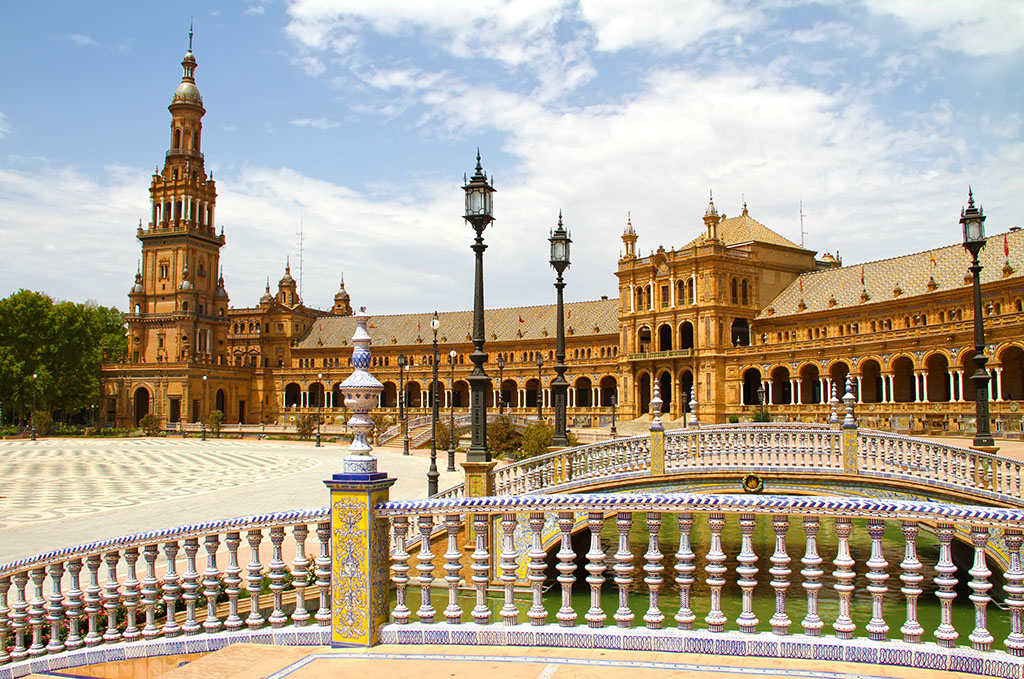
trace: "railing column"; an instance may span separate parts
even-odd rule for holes
[[[1024,534],[1018,529],[1009,529],[1004,534],[1004,540],[1009,556],[1009,565],[1004,577],[1006,581],[1004,588],[1006,595],[1006,605],[1010,608],[1011,622],[1011,631],[1005,642],[1006,648],[1011,655],[1018,656],[1024,656],[1024,629],[1022,629],[1022,612],[1024,612],[1024,572],[1022,568],[1020,551],[1024,538]]]
[[[272,555],[268,575],[270,581],[269,586],[273,599],[273,608],[268,621],[272,628],[282,628],[288,620],[283,610],[283,593],[285,588],[286,568],[282,553],[282,547],[285,536],[284,526],[276,526],[270,529],[270,537],[272,548]]]
[[[615,562],[613,569],[615,574],[614,582],[618,589],[618,607],[613,617],[620,628],[630,628],[634,617],[629,605],[629,591],[633,580],[632,575],[634,568],[632,560],[633,556],[630,549],[629,538],[632,525],[632,512],[618,512],[616,519],[616,523],[618,530],[618,548],[614,556]]]
[[[10,616],[15,637],[13,647],[10,653],[11,659],[16,662],[28,657],[27,647],[25,645],[25,633],[28,627],[28,616],[27,612],[28,606],[25,594],[25,589],[28,582],[28,574],[23,571],[14,574],[13,579],[15,590],[15,599],[11,606],[12,611]]]
[[[974,591],[968,598],[975,604],[975,628],[969,636],[973,649],[979,651],[989,651],[994,638],[987,628],[987,606],[991,599],[988,593],[992,586],[988,579],[991,575],[991,571],[987,568],[985,550],[989,537],[988,529],[984,527],[971,526],[971,538],[974,548],[974,562],[969,574],[973,577],[968,586]]]
[[[104,586],[103,607],[107,616],[107,628],[101,637],[108,643],[113,643],[121,640],[121,634],[118,628],[117,615],[120,604],[120,584],[117,577],[117,566],[120,560],[120,554],[116,551],[106,553],[103,557],[108,569],[108,579]]]
[[[741,514],[738,521],[741,534],[741,549],[737,559],[739,565],[736,569],[738,577],[738,583],[742,591],[742,611],[737,620],[737,624],[741,632],[748,633],[755,633],[758,620],[753,611],[753,590],[756,585],[755,576],[759,570],[753,565],[758,561],[752,546],[752,536],[757,523],[754,514]]]
[[[884,619],[884,597],[889,588],[884,584],[889,576],[885,569],[890,565],[883,557],[882,546],[882,539],[884,535],[885,525],[881,519],[870,519],[868,523],[868,530],[871,541],[871,555],[866,564],[870,570],[866,575],[869,582],[866,590],[872,595],[872,617],[866,627],[870,639],[876,641],[882,641],[886,639],[889,628]]]
[[[447,534],[447,548],[444,556],[445,562],[444,569],[446,574],[444,578],[448,588],[448,603],[444,612],[447,624],[460,624],[462,619],[462,610],[458,602],[458,586],[461,579],[460,575],[462,570],[460,561],[461,555],[458,544],[459,532],[462,525],[460,514],[445,515],[444,523]]]
[[[126,625],[123,637],[125,641],[134,641],[141,637],[140,631],[137,626],[137,619],[140,593],[139,589],[140,583],[137,577],[136,567],[140,554],[137,546],[125,550],[124,557],[128,571],[124,586],[124,594],[123,598],[126,611]]]
[[[145,610],[145,624],[141,634],[143,639],[151,639],[157,637],[160,632],[155,622],[155,607],[160,598],[159,582],[155,575],[155,563],[158,556],[158,548],[156,544],[144,546],[142,554],[145,564],[145,574],[142,581],[141,600]],[[68,594],[69,598],[69,610],[68,615],[71,620],[72,631],[77,627],[77,618],[81,611],[76,611],[73,617],[71,603],[73,599],[72,594],[77,588],[77,572],[71,569],[73,564],[69,564],[69,570],[72,574],[72,584]],[[70,648],[71,636],[66,644]]]
[[[708,520],[710,532],[710,544],[709,551],[706,557],[707,563],[705,570],[708,574],[706,581],[710,591],[710,609],[705,618],[709,632],[723,632],[727,619],[721,608],[722,600],[721,595],[722,589],[726,582],[722,576],[728,571],[724,565],[726,556],[722,550],[721,536],[725,524],[724,513],[710,513]]]
[[[182,576],[182,598],[185,602],[186,616],[182,629],[186,635],[190,636],[198,634],[202,628],[196,619],[196,603],[199,597],[199,574],[196,569],[196,556],[198,552],[198,538],[186,538],[184,549],[186,556],[186,568]]]
[[[207,616],[202,626],[206,633],[216,633],[222,629],[222,624],[217,616],[216,609],[217,605],[216,601],[221,589],[220,572],[217,566],[217,560],[216,556],[220,541],[217,534],[205,536],[204,545],[207,556],[207,566],[203,574],[202,584],[204,588],[203,593],[207,602]]]
[[[504,624],[508,626],[518,624],[519,612],[514,600],[514,590],[517,579],[517,560],[519,555],[515,547],[515,538],[514,534],[517,523],[516,514],[513,512],[501,514],[502,546],[500,556],[500,579],[503,584],[504,594],[504,603],[500,612]]]
[[[430,538],[435,521],[431,515],[423,515],[418,518],[418,527],[420,538],[420,545],[418,556],[417,570],[419,574],[417,580],[420,586],[421,596],[421,602],[417,614],[420,622],[429,624],[434,622],[434,618],[436,613],[431,601],[433,578],[433,554],[431,549]]]
[[[676,560],[675,570],[677,574],[675,581],[679,588],[680,604],[678,612],[674,617],[680,630],[691,630],[696,617],[690,607],[690,589],[694,581],[692,574],[697,568],[693,563],[695,556],[690,546],[690,532],[694,522],[692,513],[681,513],[676,516],[679,535],[679,547],[675,556]]]
[[[8,606],[8,595],[11,584],[11,580],[10,576],[0,577],[0,664],[7,664],[11,659],[7,644],[10,631],[10,610]]]
[[[773,516],[772,525],[776,538],[775,549],[771,557],[772,567],[768,570],[772,577],[771,584],[775,591],[776,610],[770,621],[773,633],[780,635],[788,635],[791,621],[786,612],[786,597],[789,586],[788,578],[791,573],[789,566],[791,559],[786,552],[786,536],[789,526],[788,516],[784,515]]]
[[[176,606],[181,589],[178,585],[179,579],[176,570],[176,558],[179,548],[177,541],[171,541],[164,544],[164,550],[167,561],[167,566],[162,586],[163,600],[165,604],[166,618],[163,630],[165,637],[174,637],[181,634],[181,627],[177,624],[176,613]],[[86,636],[86,644],[90,645]]]
[[[834,586],[839,598],[839,614],[832,626],[838,639],[852,639],[856,627],[852,620],[850,605],[852,595],[855,589],[854,582],[856,575],[852,569],[855,563],[850,554],[849,545],[849,540],[852,530],[851,518],[839,517],[835,519],[835,529],[838,540],[837,556],[832,563],[837,567],[833,574],[836,581]]]
[[[953,602],[957,595],[954,589],[958,582],[956,577],[957,567],[953,562],[951,546],[955,531],[953,524],[938,524],[936,533],[940,546],[938,562],[935,567],[936,575],[933,581],[938,588],[936,595],[940,602],[940,624],[934,634],[938,645],[947,648],[953,648],[959,635],[952,623],[952,608]]]
[[[472,555],[473,561],[471,568],[473,572],[471,579],[473,581],[476,595],[476,601],[472,614],[475,622],[482,625],[490,623],[490,611],[486,601],[486,592],[489,581],[490,563],[490,555],[487,548],[489,531],[489,516],[485,514],[473,514],[473,529],[476,539],[475,548]]]
[[[33,584],[34,594],[32,599],[29,603],[29,623],[32,629],[32,642],[28,650],[29,657],[36,657],[45,655],[46,649],[42,641],[43,632],[46,621],[45,600],[43,594],[43,585],[45,581],[46,573],[45,568],[35,568],[30,571],[30,577]]]
[[[408,573],[411,568],[409,564],[410,555],[407,549],[407,539],[409,527],[408,517],[398,516],[392,520],[393,548],[391,556],[392,563],[391,567],[392,575],[391,580],[395,583],[396,595],[396,603],[391,615],[395,623],[401,625],[408,624],[411,614],[407,604],[407,585],[409,581]]]
[[[531,546],[527,556],[529,560],[527,579],[530,583],[532,594],[532,604],[528,612],[531,625],[537,626],[544,625],[546,621],[547,613],[542,600],[546,566],[546,553],[543,548],[542,535],[545,520],[543,512],[531,512],[529,516],[529,524],[531,540]]]
[[[561,587],[561,606],[555,617],[561,627],[572,627],[577,617],[571,601],[571,591],[576,579],[574,575],[575,569],[575,554],[571,542],[571,532],[574,525],[574,513],[570,511],[558,513],[558,523],[561,541],[560,549],[557,555],[559,562],[556,567],[559,573],[557,580]]]
[[[293,527],[293,537],[295,542],[296,554],[292,562],[293,586],[296,592],[296,603],[291,619],[297,627],[307,626],[310,616],[306,608],[306,588],[310,586],[309,574],[310,560],[305,551],[305,544],[309,531],[306,524],[298,524]]]
[[[922,565],[918,558],[916,548],[916,539],[919,532],[919,527],[917,521],[904,521],[901,526],[905,542],[905,557],[900,565],[903,571],[900,578],[904,585],[900,590],[906,598],[907,614],[906,622],[899,628],[906,643],[920,643],[923,635],[923,629],[917,618],[918,599],[922,593],[920,585],[924,578],[920,573]]]
[[[647,514],[647,527],[649,542],[647,551],[644,557],[646,562],[643,569],[648,575],[643,579],[649,590],[649,607],[647,612],[644,616],[644,620],[648,629],[661,629],[664,617],[659,607],[659,592],[663,579],[661,575],[665,568],[661,563],[663,556],[660,550],[659,535],[662,522],[660,512],[649,512]]]
[[[224,584],[224,590],[228,597],[229,603],[229,614],[224,623],[225,629],[229,631],[236,631],[241,629],[244,624],[238,613],[238,599],[241,591],[240,586],[242,582],[240,575],[242,571],[238,561],[238,549],[241,544],[241,537],[240,532],[230,532],[225,535],[225,544],[228,549],[228,564],[225,569]]]
[[[64,619],[65,608],[61,591],[61,582],[64,572],[64,564],[59,562],[50,565],[48,570],[51,580],[51,592],[49,598],[49,603],[46,608],[46,619],[50,626],[50,638],[45,650],[49,653],[60,653],[66,649],[60,638],[61,632],[60,626]],[[2,650],[6,654],[6,647]]]
[[[86,646],[94,646],[102,643],[102,638],[98,631],[98,616],[101,610],[101,595],[102,589],[99,585],[98,576],[98,571],[101,564],[101,556],[93,555],[86,558],[85,563],[88,570],[89,582],[85,590],[84,602],[88,623],[88,631],[84,640]]]
[[[603,575],[605,568],[605,555],[601,547],[601,533],[604,522],[604,516],[602,512],[588,512],[588,525],[590,532],[590,548],[586,555],[587,561],[585,568],[588,573],[586,580],[591,590],[591,598],[590,607],[585,616],[590,628],[602,628],[606,617],[601,606],[601,588],[606,579]]]

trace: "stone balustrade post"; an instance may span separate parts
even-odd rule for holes
[[[665,439],[664,428],[660,418],[663,403],[657,381],[654,381],[653,396],[650,403],[652,419],[650,430],[650,453],[651,457],[650,466],[650,475],[655,476],[665,474]]]

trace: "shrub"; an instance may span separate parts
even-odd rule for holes
[[[35,426],[37,436],[47,435],[51,433],[53,429],[53,421],[49,412],[38,410],[34,412],[32,420]]]
[[[160,419],[151,413],[149,413],[140,420],[139,425],[147,436],[156,436],[160,431]]]
[[[523,436],[515,428],[509,417],[500,417],[487,424],[487,445],[491,452],[498,455],[505,455],[513,453],[520,448]]]
[[[750,408],[751,422],[771,422],[771,416],[767,409],[762,412],[761,406],[754,406]]]
[[[295,422],[296,430],[298,437],[303,440],[309,440],[316,428],[316,416],[309,414],[297,417]]]
[[[208,415],[206,424],[210,433],[219,438],[222,424],[224,420],[224,413],[219,410],[213,410]]]
[[[738,415],[734,414],[730,414],[728,417],[728,422],[732,424],[739,423],[740,420]]]
[[[537,422],[527,427],[522,434],[520,458],[528,458],[533,457],[547,453],[554,434],[554,428],[545,422]]]

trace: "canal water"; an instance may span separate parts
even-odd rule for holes
[[[770,584],[771,557],[776,543],[770,516],[758,517],[753,539],[753,551],[757,555],[753,610],[758,620],[757,631],[771,631],[770,620],[775,611],[775,591]],[[906,600],[901,591],[900,563],[904,558],[904,542],[899,522],[887,522],[883,542],[883,556],[888,563],[884,612],[891,639],[903,639],[900,630],[906,619]],[[939,553],[938,540],[927,526],[922,525],[917,540],[918,560],[922,562],[918,619],[924,630],[923,641],[935,641],[934,630],[940,625],[940,607],[934,582]],[[856,575],[851,603],[851,617],[856,625],[855,638],[867,638],[866,627],[872,616],[872,598],[867,589],[867,563],[872,549],[865,520],[854,520],[849,545]],[[824,624],[822,635],[835,636],[831,624],[838,618],[839,602],[833,572],[838,543],[832,518],[821,518],[818,538],[822,587],[818,597],[818,613]],[[785,610],[791,621],[790,634],[803,634],[801,623],[808,609],[801,571],[805,547],[805,536],[801,518],[792,516],[787,537],[787,553],[791,559]],[[663,513],[658,545],[663,555],[659,607],[665,617],[663,628],[674,627],[679,604],[674,555],[678,548],[678,530],[674,514]],[[695,568],[689,606],[697,617],[693,628],[704,629],[710,601],[706,569],[710,535],[705,515],[695,514],[695,523],[690,533]],[[736,620],[742,611],[742,591],[737,582],[736,568],[741,539],[736,516],[726,515],[726,526],[722,535],[723,550],[727,555],[721,606],[728,619],[725,630],[737,630]],[[634,571],[629,595],[634,627],[644,627],[643,616],[648,608],[648,587],[644,584],[643,557],[649,547],[645,514],[635,512],[630,537]],[[605,626],[615,626],[614,614],[618,606],[618,588],[612,579],[619,534],[614,517],[607,517],[602,533],[602,547],[606,556],[601,605],[606,617]],[[958,583],[953,609],[953,624],[960,635],[956,645],[971,646],[967,637],[975,627],[974,605],[969,601],[968,548],[960,548]],[[575,536],[576,569],[572,600],[578,624],[586,625],[584,616],[590,606],[590,587],[586,584],[585,555],[589,548],[589,531],[585,530]],[[557,546],[549,554],[544,604],[552,624],[561,603],[561,589],[556,580]],[[993,649],[1005,649],[1004,641],[1010,630],[1009,612],[994,601],[988,605],[988,629],[995,638]],[[415,583],[417,545],[408,549],[412,555],[407,604],[416,620],[420,589]],[[430,596],[440,622],[447,602],[447,590],[437,587]],[[493,589],[488,596],[493,621],[499,621],[503,593]],[[517,591],[516,600],[520,610],[520,622],[527,622],[530,593]],[[463,591],[460,596],[466,622],[475,601],[473,591]],[[995,600],[1002,600],[1001,579],[992,564],[988,566],[995,574],[989,580],[997,585],[990,592]]]

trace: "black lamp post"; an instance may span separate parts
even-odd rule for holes
[[[34,441],[37,439],[37,434],[35,420],[38,385],[38,373],[32,373],[33,383],[33,404],[31,416],[31,440]]]
[[[207,392],[208,375],[202,375],[203,385],[203,392],[201,412],[200,414],[201,420],[201,440],[206,441],[206,412],[205,408]]]
[[[409,455],[408,444],[408,440],[405,434],[406,430],[406,420],[404,416],[405,410],[405,387],[404,382],[405,372],[408,361],[404,354],[399,354],[398,359],[399,380],[400,380],[398,397],[399,419],[399,424],[403,437],[403,455]]]
[[[322,384],[323,374],[318,372],[317,376],[318,380],[319,390],[317,408],[317,422],[315,446],[317,447],[321,447],[321,409],[324,396],[323,383]]]
[[[436,440],[438,413],[437,394],[439,356],[437,338],[440,324],[436,310],[430,323],[430,325],[433,334],[432,351],[431,416],[431,442],[430,461],[427,475],[428,483],[428,498],[438,493],[438,480],[439,474],[436,463]]]
[[[506,364],[502,355],[499,356],[496,362],[499,372],[499,386],[498,393],[499,403],[498,401],[499,409],[499,416],[503,414],[504,401],[503,386],[503,370]]]
[[[975,372],[970,379],[975,383],[976,423],[976,434],[973,441],[974,447],[994,447],[994,440],[990,432],[988,394],[990,376],[985,366],[988,360],[985,355],[984,324],[980,280],[980,274],[982,267],[979,263],[979,253],[986,243],[984,225],[985,217],[981,208],[974,205],[973,192],[969,190],[969,201],[966,209],[962,209],[960,223],[963,228],[964,247],[969,251],[972,257],[972,264],[969,268],[973,278],[974,334],[975,354],[973,358],[976,368]]]
[[[564,281],[562,277],[565,270],[570,264],[570,248],[571,240],[568,233],[564,228],[560,211],[557,229],[550,234],[550,263],[557,273],[555,287],[557,291],[557,335],[555,372],[556,376],[551,383],[551,387],[555,412],[555,430],[551,445],[555,447],[567,447],[569,443],[566,432],[567,382],[564,376],[568,366],[564,363],[565,357],[565,340],[563,298]]]
[[[613,438],[617,436],[616,423],[616,418],[617,396],[613,394],[611,399],[612,415],[610,433]]]
[[[762,382],[762,385],[758,387],[757,391],[757,395],[758,401],[760,408],[760,421],[764,423],[765,417],[765,402],[764,404],[765,390]]]
[[[483,254],[487,247],[483,241],[483,231],[493,221],[492,196],[495,190],[490,185],[482,167],[478,150],[475,172],[466,182],[463,188],[465,192],[465,210],[464,219],[470,223],[476,234],[474,243],[471,247],[475,254],[475,274],[473,331],[472,338],[474,349],[470,357],[474,367],[468,379],[471,391],[471,444],[467,453],[467,462],[491,462],[491,457],[486,438],[486,404],[487,392],[493,385],[483,369],[488,357],[483,349],[485,340],[483,268]]]
[[[542,354],[538,352],[537,357],[538,377],[537,400],[537,415],[538,421],[542,421],[543,417],[543,400],[542,377],[542,368],[544,364],[544,359]]]
[[[455,455],[454,451],[455,431],[454,406],[454,400],[455,388],[454,384],[455,376],[455,367],[457,355],[457,351],[452,349],[449,354],[451,369],[450,417],[449,427],[448,458],[447,472],[453,472],[457,471],[455,467]]]

